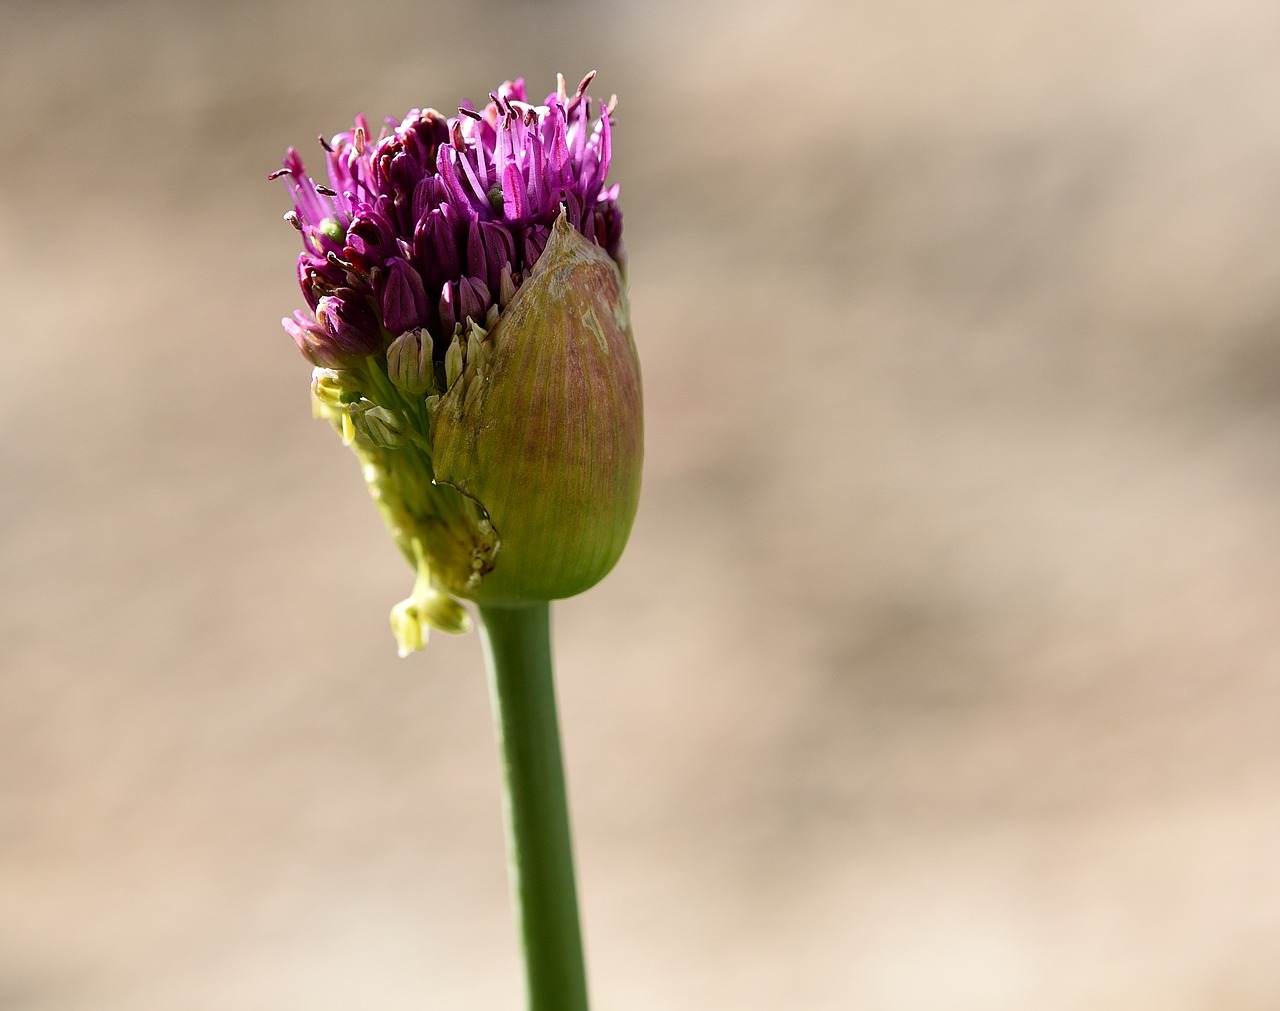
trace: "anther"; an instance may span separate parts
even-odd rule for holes
[[[316,184],[315,187],[316,192],[323,196],[334,197],[338,196],[337,191],[326,185],[322,184]]]
[[[336,252],[331,250],[327,253],[326,258],[327,262],[344,270],[345,271],[356,272],[356,268],[354,264],[348,261],[341,259]]]
[[[459,113],[471,119],[478,121],[483,121],[483,116],[479,113],[470,109],[459,107]]]
[[[267,177],[269,181],[272,181],[290,173],[290,169],[286,168],[281,168],[270,173]]]
[[[334,149],[324,135],[318,135],[318,141],[322,148],[329,153],[334,153]]]

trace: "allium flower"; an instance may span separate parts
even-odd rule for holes
[[[593,121],[589,74],[572,95],[560,84],[541,106],[527,103],[523,79],[501,85],[481,111],[464,104],[456,118],[418,109],[374,137],[365,118],[323,145],[328,183],[308,178],[301,156],[291,148],[273,178],[284,178],[295,207],[285,217],[302,235],[297,277],[308,308],[282,323],[315,370],[312,385],[316,414],[331,420],[361,461],[366,481],[392,535],[418,574],[414,593],[391,612],[402,654],[422,646],[428,626],[458,632],[469,626],[457,597],[498,605],[543,601],[579,593],[606,575],[622,551],[637,504],[642,450],[640,380],[627,307],[618,187],[604,185],[611,160],[610,102]]]

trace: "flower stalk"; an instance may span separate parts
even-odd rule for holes
[[[481,627],[505,787],[504,810],[507,833],[511,888],[517,926],[523,947],[528,1011],[588,1011],[587,990],[578,913],[570,827],[552,670],[549,603],[511,607],[480,607]]]
[[[424,647],[431,629],[458,634],[471,628],[465,601],[478,607],[502,764],[512,892],[524,955],[528,1011],[587,1011],[587,994],[552,669],[549,602],[585,591],[609,573],[625,548],[639,500],[643,452],[641,371],[630,320],[618,186],[608,183],[615,98],[595,106],[587,93],[594,71],[570,93],[563,78],[540,105],[530,102],[522,78],[500,85],[481,109],[464,102],[455,117],[421,108],[375,132],[361,115],[350,130],[320,141],[327,183],[309,176],[299,152],[290,148],[278,172],[294,204],[285,217],[301,236],[296,274],[306,306],[281,322],[311,366],[313,413],[329,422],[353,455],[386,529],[415,574],[411,595],[391,609],[390,624],[402,657]]]

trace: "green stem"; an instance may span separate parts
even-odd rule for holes
[[[586,984],[577,906],[570,829],[556,710],[551,652],[549,603],[519,607],[481,607],[482,633],[505,783],[505,807],[512,892],[517,924],[523,942],[529,1011],[588,1011]]]

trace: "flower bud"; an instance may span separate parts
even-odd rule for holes
[[[336,289],[333,294],[321,297],[315,311],[316,318],[329,340],[329,355],[337,364],[375,353],[381,341],[381,329],[377,318],[359,293],[349,289]],[[331,364],[317,360],[314,364]]]
[[[403,419],[396,413],[383,406],[375,406],[365,399],[348,405],[348,412],[356,433],[374,447],[381,449],[391,449],[402,445],[405,441],[405,427]]]
[[[463,277],[458,281],[450,283],[444,286],[439,304],[439,311],[443,327],[447,332],[452,331],[455,325],[465,325],[469,318],[484,320],[490,300],[488,285],[480,278]]]
[[[491,522],[501,544],[492,567],[465,596],[487,604],[514,604],[572,596],[594,585],[614,566],[626,543],[638,503],[642,457],[641,383],[623,280],[611,257],[573,228],[562,211],[532,272],[498,319],[483,366],[469,354],[461,376],[441,398],[432,423],[432,451],[436,478],[474,500]]]
[[[464,340],[461,330],[457,329],[445,356],[445,364],[446,388],[453,387],[461,374],[464,362]]]
[[[417,271],[403,258],[396,257],[389,260],[386,268],[379,281],[382,323],[391,333],[396,334],[421,326],[425,320],[427,300],[422,280]]]
[[[282,324],[306,359],[314,365],[321,367],[341,367],[350,358],[333,344],[326,329],[308,318],[303,312],[295,310],[292,318],[282,318]]]
[[[415,396],[429,392],[434,385],[433,341],[428,331],[415,329],[404,333],[391,342],[387,351],[387,371],[392,383],[403,392]]]
[[[458,598],[500,604],[542,601],[578,593],[608,573],[625,543],[637,505],[642,447],[640,381],[622,276],[622,223],[617,186],[605,183],[612,157],[612,101],[593,115],[586,77],[572,98],[561,86],[540,105],[530,102],[522,79],[500,84],[482,112],[462,107],[457,118],[417,109],[376,138],[362,115],[350,130],[321,141],[327,182],[316,182],[292,147],[271,177],[283,179],[294,207],[285,217],[302,237],[296,273],[306,307],[282,322],[313,367],[312,410],[333,425],[352,453],[391,538],[417,575],[413,595],[392,609],[391,624],[402,654],[422,647],[429,628],[463,632],[468,617]]]

